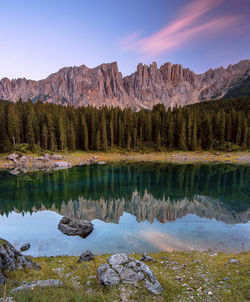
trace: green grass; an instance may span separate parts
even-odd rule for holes
[[[195,301],[210,301],[241,302],[250,300],[250,252],[233,255],[231,254],[203,252],[161,252],[163,253],[150,254],[158,261],[148,264],[160,282],[164,290],[160,296],[155,296],[145,289],[141,287],[136,288],[131,285],[124,284],[111,288],[101,288],[106,301]],[[67,257],[51,257],[33,258],[35,262],[41,265],[41,271],[26,269],[9,273],[7,285],[7,296],[14,296],[10,292],[11,289],[20,285],[25,281],[27,282],[52,278],[62,280],[65,286],[60,288],[40,289],[29,291],[14,295],[15,301],[26,302],[30,301],[35,302],[54,302],[103,301],[102,296],[97,283],[95,263],[93,261],[80,264],[77,263],[77,257],[65,256]],[[109,255],[96,256],[96,265],[97,267],[108,259]],[[240,264],[236,264],[228,263],[231,258],[237,258]],[[135,259],[140,259],[140,255],[132,255]],[[0,290],[0,296],[3,295],[3,286]],[[208,291],[213,292],[212,296],[208,295]],[[177,276],[181,277],[181,280],[176,280]],[[87,281],[90,281],[90,285],[86,286]],[[229,277],[229,280],[224,280],[225,277]],[[166,256],[166,260],[161,258]],[[87,278],[92,275],[91,279]]]

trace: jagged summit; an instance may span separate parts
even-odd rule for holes
[[[0,98],[6,100],[17,101],[20,97],[25,101],[28,99],[35,101],[39,100],[58,104],[78,106],[90,105],[97,106],[107,105],[108,106],[131,107],[136,110],[143,108],[151,109],[156,103],[163,103],[166,107],[177,105],[181,106],[206,100],[223,97],[231,89],[237,87],[250,76],[250,60],[243,60],[236,64],[209,70],[202,74],[196,74],[188,68],[184,68],[178,64],[164,63],[159,69],[155,61],[150,66],[139,63],[135,72],[128,76],[123,77],[118,68],[117,62],[108,63],[104,63],[94,68],[89,68],[85,65],[70,67],[65,67],[43,79],[39,81],[28,80],[24,78],[10,80],[4,77],[0,82]]]

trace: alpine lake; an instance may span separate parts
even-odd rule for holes
[[[118,252],[133,253],[152,252],[178,250],[210,250],[229,252],[241,252],[250,250],[250,165],[212,164],[174,164],[138,163],[122,163],[74,167],[70,169],[47,172],[38,172],[15,176],[6,171],[0,171],[0,237],[10,241],[17,249],[26,242],[30,243],[31,247],[26,253],[33,256],[79,255],[85,250],[90,250],[96,254],[113,253]],[[73,237],[66,236],[56,228],[62,216],[69,216],[90,221],[94,224],[94,230],[87,238]]]

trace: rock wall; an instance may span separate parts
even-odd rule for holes
[[[77,67],[66,67],[51,75],[45,79],[38,81],[24,79],[16,79],[10,80],[4,77],[0,82],[0,99],[16,101],[21,97],[25,101],[28,99],[35,101],[39,100],[63,105],[84,106],[91,105],[99,107],[105,105],[109,106],[130,107],[136,110],[144,108],[151,109],[156,103],[162,103],[167,107],[176,105],[181,106],[206,100],[223,97],[231,88],[241,84],[250,74],[250,60],[246,60],[233,65],[229,65],[226,69],[222,67],[215,69],[211,69],[204,73],[197,75],[192,71],[177,64],[166,63],[159,68],[154,61],[150,66],[138,64],[136,72],[123,78],[119,70],[116,62],[101,65],[95,68],[89,68],[84,65]]]

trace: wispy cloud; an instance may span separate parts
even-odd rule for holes
[[[216,34],[223,33],[241,20],[241,16],[220,16],[208,15],[211,11],[223,3],[226,0],[193,0],[181,9],[176,19],[172,22],[160,30],[147,37],[139,38],[139,34],[135,33],[125,38],[121,43],[121,48],[124,50],[132,49],[151,56],[163,53],[169,50],[175,49],[182,45],[186,42],[202,34],[207,39]]]

